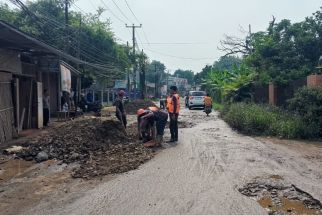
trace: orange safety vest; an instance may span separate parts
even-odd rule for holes
[[[174,106],[172,96],[169,96],[167,99],[167,109],[169,113],[174,113]],[[177,100],[176,114],[177,113],[181,112],[180,111],[180,98],[178,94],[174,94],[173,96],[175,96]]]

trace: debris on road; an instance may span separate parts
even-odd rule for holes
[[[12,147],[3,150],[4,155],[5,154],[9,154],[7,155],[11,154],[15,154],[20,152],[24,150],[25,149],[21,146],[10,146]]]
[[[151,101],[141,100],[134,100],[136,101],[132,101],[126,104],[125,107],[127,114],[136,114],[138,109],[147,109],[149,107],[156,107],[155,103]]]
[[[320,201],[314,198],[309,194],[303,191],[294,185],[286,183],[281,176],[274,175],[268,178],[258,178],[242,187],[238,189],[240,193],[246,196],[250,197],[255,198],[260,205],[264,208],[269,211],[269,214],[273,215],[277,214],[279,215],[298,214],[322,214],[322,205]]]
[[[122,125],[119,121],[105,118],[87,117],[68,122],[60,126],[50,130],[45,134],[30,140],[23,144],[27,149],[17,155],[27,160],[35,160],[39,162],[49,159],[56,159],[61,160],[67,164],[76,162],[79,163],[79,167],[76,167],[73,173],[73,177],[84,178],[89,178],[109,174],[125,172],[136,168],[146,161],[152,158],[153,153],[140,144],[133,138],[136,128],[129,127],[129,132],[133,135],[127,135]]]

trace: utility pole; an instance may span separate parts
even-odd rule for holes
[[[130,70],[131,69],[127,68],[127,89],[129,97],[130,100]],[[127,53],[129,56],[129,43],[127,40]]]
[[[82,17],[80,14],[79,27],[78,35],[77,50],[77,57],[80,61],[80,49],[81,31],[82,21]],[[77,77],[77,101],[76,101],[78,104],[81,98],[80,95],[81,97],[81,78],[79,77]],[[77,66],[77,70],[80,71],[80,64],[78,61]]]
[[[128,28],[132,28],[132,33],[133,49],[133,60],[132,58],[133,62],[133,75],[134,91],[134,99],[136,99],[136,78],[137,66],[135,56],[135,49],[136,45],[134,44],[136,44],[135,31],[136,28],[141,28],[142,26],[142,24],[138,25],[140,26],[135,26],[133,23],[132,26],[130,26],[126,24],[127,29]]]
[[[145,84],[145,73],[146,67],[145,62],[145,58],[143,50],[143,48],[141,53],[140,60],[140,85],[141,95],[141,99],[144,99],[145,97],[145,93],[146,89]]]

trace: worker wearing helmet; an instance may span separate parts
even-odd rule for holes
[[[141,130],[141,120],[142,116],[143,116],[149,112],[143,109],[139,109],[138,111],[137,109],[137,121],[138,135],[140,140],[144,139],[143,138],[143,136]]]
[[[164,131],[167,121],[168,117],[168,113],[165,110],[159,109],[156,107],[150,107],[147,109],[151,110],[153,115],[156,127],[156,135],[157,133],[155,140],[156,140],[156,144],[159,145],[162,143],[163,139]],[[143,117],[149,117],[147,116],[149,115],[145,116]]]
[[[178,93],[177,92],[178,90],[176,86],[171,86],[170,89],[170,95],[167,99],[167,109],[169,114],[170,120],[170,128],[171,138],[170,142],[174,142],[178,141],[178,118],[180,110],[180,98]]]
[[[155,138],[154,119],[152,114],[152,116],[148,114],[152,113],[152,111],[150,110],[139,109],[137,112],[138,128],[139,139],[144,143],[154,140]],[[148,115],[150,116],[146,117]]]
[[[148,107],[147,110],[141,109],[140,108],[137,112],[138,118],[138,129],[140,137],[142,138],[144,143],[147,142],[150,142],[145,144],[145,146],[151,146],[160,145],[163,139],[164,131],[167,122],[168,116],[167,112],[163,110],[160,110],[156,107]],[[156,132],[155,130],[156,127]]]
[[[116,117],[121,121],[124,126],[125,129],[127,124],[127,123],[125,107],[124,106],[123,97],[125,96],[125,92],[122,90],[121,89],[118,93],[118,96],[112,105],[116,107]]]

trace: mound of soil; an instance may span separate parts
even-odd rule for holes
[[[145,109],[149,107],[156,106],[154,102],[150,101],[142,100],[134,100],[136,101],[132,101],[126,104],[125,103],[125,107],[127,114],[136,114],[137,110],[143,108],[141,109]]]
[[[33,139],[23,144],[23,146],[28,148],[18,155],[27,160],[37,159],[39,154],[47,154],[49,159],[56,159],[61,160],[65,163],[70,163],[77,162],[81,165],[74,170],[73,175],[75,177],[87,178],[109,174],[125,172],[136,168],[144,162],[152,158],[153,153],[137,142],[134,135],[135,129],[128,128],[132,135],[127,135],[122,125],[118,120],[90,117],[68,122],[58,127],[39,137]]]

